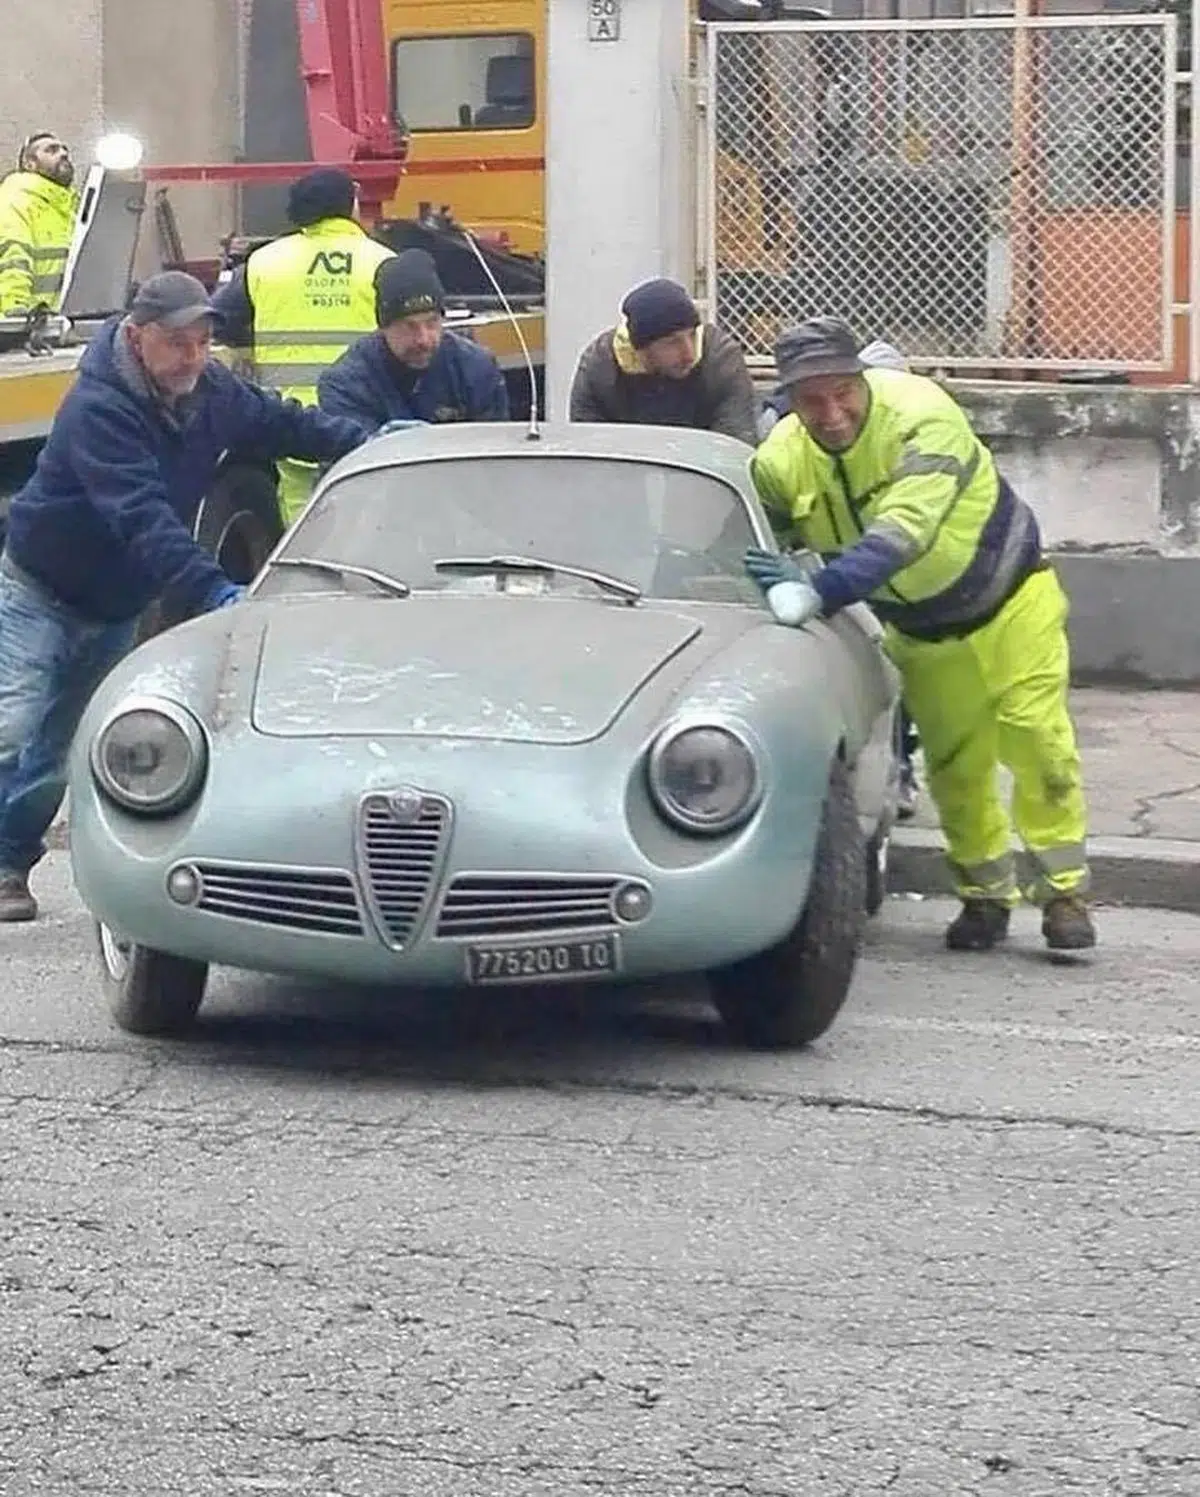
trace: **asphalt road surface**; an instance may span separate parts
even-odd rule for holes
[[[678,1494],[813,1497],[1197,1497],[1200,1476],[1200,919],[1114,910],[1101,913],[1101,951],[1076,965],[1049,966],[1028,911],[1005,955],[955,958],[939,949],[944,906],[894,901],[875,924],[853,995],[836,1028],[807,1054],[765,1057],[728,1048],[699,992],[529,995],[432,1006],[218,973],[195,1041],[173,1045],[133,1041],[111,1028],[97,998],[90,930],[58,854],[39,876],[47,919],[0,933],[0,1493],[195,1497],[277,1492],[302,1497],[674,1497]]]

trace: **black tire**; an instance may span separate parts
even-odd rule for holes
[[[255,577],[283,533],[276,479],[272,470],[249,464],[231,464],[222,470],[202,505],[195,534],[198,544],[218,561],[232,582],[245,584]],[[169,592],[142,615],[135,640],[138,644],[190,617],[192,611]]]
[[[204,997],[208,974],[208,965],[122,941],[104,924],[96,924],[96,935],[105,997],[115,1023],[126,1032],[143,1036],[171,1037],[181,1035],[191,1028]]]
[[[736,1041],[758,1048],[796,1048],[810,1043],[828,1029],[843,1006],[852,981],[867,918],[866,855],[851,778],[840,759],[831,768],[828,791],[816,845],[807,903],[793,931],[774,948],[709,975],[712,997],[727,1030]]]

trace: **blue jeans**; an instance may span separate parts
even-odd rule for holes
[[[132,645],[136,620],[112,624],[87,619],[61,603],[5,557],[0,557],[0,873],[26,874],[45,852],[44,837],[63,799],[68,753],[78,722],[96,686]]]

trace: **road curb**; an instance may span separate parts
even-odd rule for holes
[[[1140,906],[1200,914],[1200,842],[1112,836],[1089,838],[1088,848],[1092,879],[1091,897],[1098,903]],[[943,896],[953,893],[944,859],[943,844],[939,832],[921,828],[903,827],[895,830],[890,850],[889,883],[890,892]]]

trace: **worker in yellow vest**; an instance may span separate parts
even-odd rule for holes
[[[852,603],[868,601],[887,625],[886,646],[903,679],[904,703],[916,723],[962,909],[944,935],[952,951],[987,951],[1007,936],[1012,909],[1024,898],[1042,908],[1042,935],[1052,951],[1085,950],[1097,943],[1088,903],[1087,814],[1079,753],[1069,703],[1068,599],[1046,554],[1035,514],[1008,484],[957,402],[932,380],[893,368],[867,366],[851,328],[838,317],[818,316],[780,333],[776,346],[777,373],[792,410],[771,431],[750,462],[752,478],[779,538],[815,553],[827,563],[818,571],[776,550],[751,549],[745,562],[779,624],[795,627],[831,617]],[[1033,878],[1021,889],[1012,847],[1013,822],[1029,856]],[[997,771],[1002,762],[1013,774],[1012,818],[1001,799]]]
[[[317,405],[317,379],[355,340],[375,328],[375,272],[393,252],[367,235],[357,221],[357,189],[352,179],[339,169],[318,168],[292,184],[286,210],[297,231],[258,248],[212,298],[223,341],[230,347],[250,350],[253,377],[262,385],[305,405]],[[279,464],[281,512],[286,525],[293,523],[308,501],[317,472],[315,466],[288,459]]]
[[[0,317],[19,317],[41,306],[57,311],[79,201],[73,188],[74,168],[68,146],[52,132],[40,131],[27,137],[18,155],[17,170],[0,182]]]

